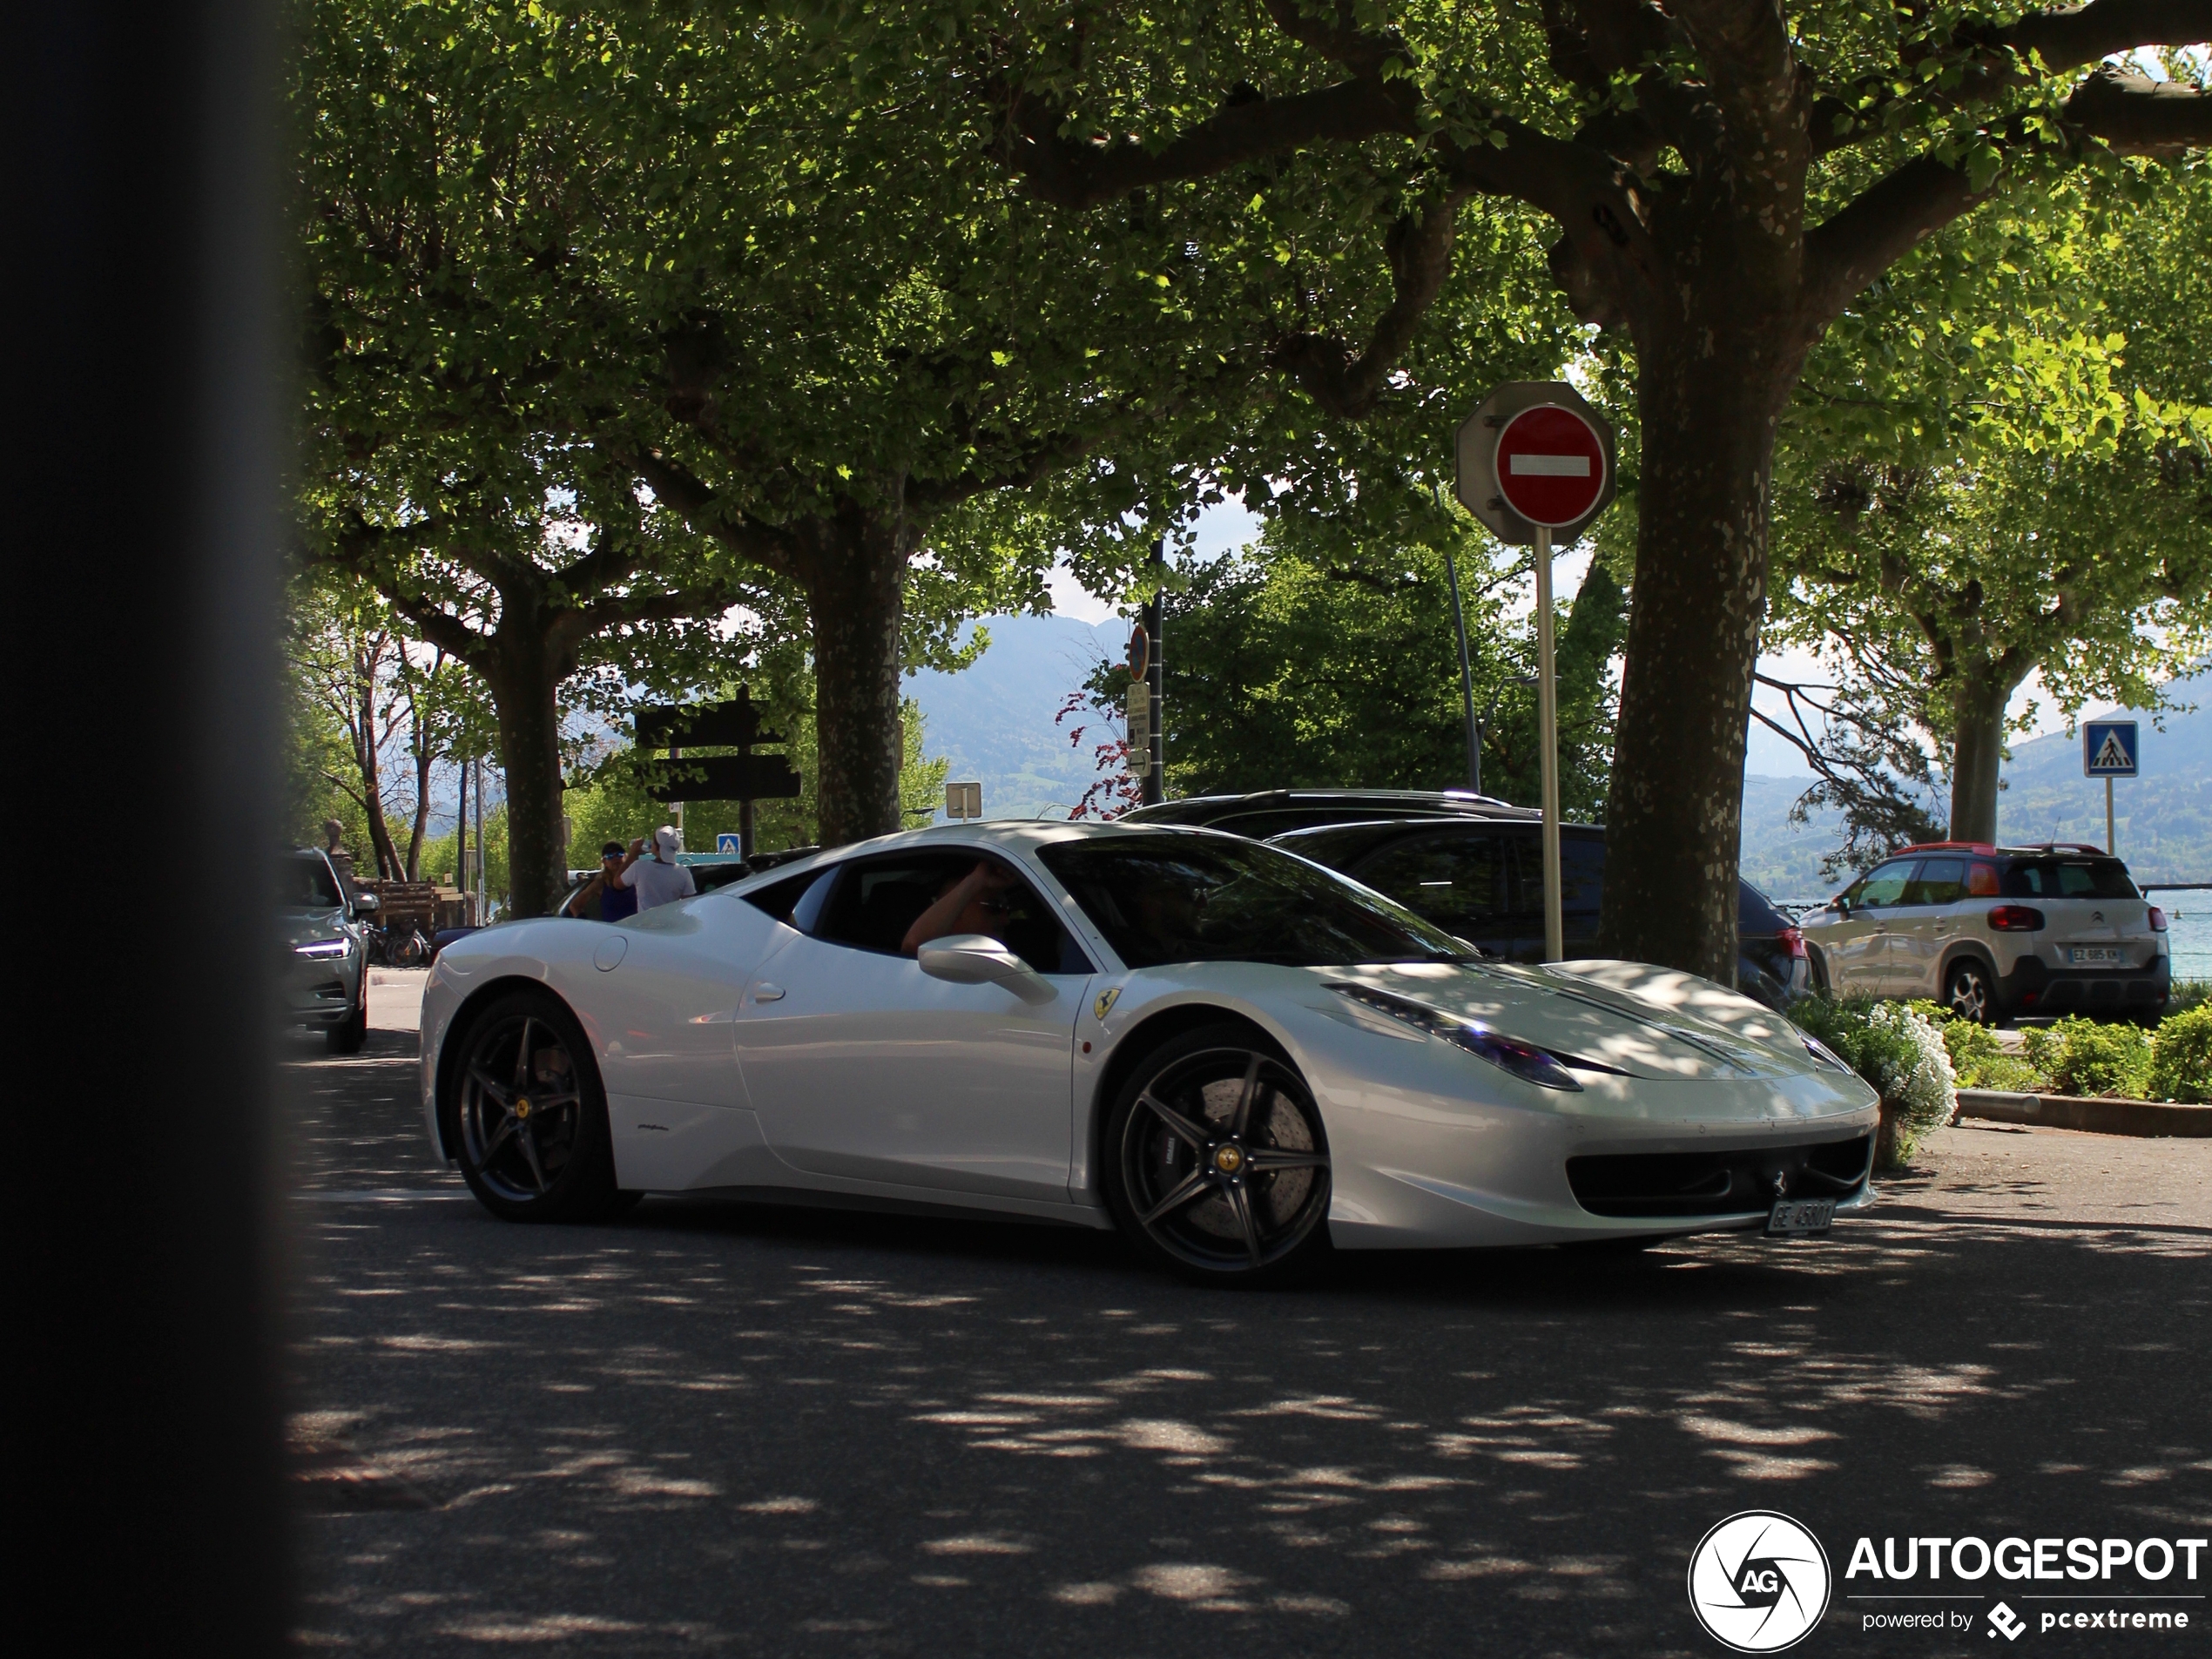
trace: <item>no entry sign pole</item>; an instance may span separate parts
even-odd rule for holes
[[[1460,431],[1457,447],[1459,499],[1501,539],[1513,545],[1534,545],[1536,585],[1537,681],[1546,961],[1557,961],[1564,956],[1552,558],[1554,532],[1569,546],[1613,498],[1614,442],[1611,427],[1571,386],[1558,382],[1514,382],[1495,389]]]
[[[1536,584],[1538,651],[1537,687],[1546,953],[1545,961],[1556,961],[1564,958],[1562,886],[1557,752],[1552,536],[1550,527],[1539,525],[1535,531],[1534,558]]]

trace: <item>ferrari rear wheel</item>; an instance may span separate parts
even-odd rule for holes
[[[450,1128],[464,1177],[481,1203],[503,1218],[520,1221],[591,1220],[610,1212],[617,1198],[604,1093],[583,1035],[564,1006],[545,993],[524,991],[502,997],[483,1009],[462,1038],[462,1052],[446,1096]]]
[[[1104,1146],[1109,1202],[1123,1231],[1145,1256],[1200,1282],[1232,1286],[1278,1282],[1310,1266],[1329,1247],[1325,1223],[1331,1200],[1330,1159],[1321,1119],[1311,1093],[1288,1059],[1249,1028],[1225,1024],[1185,1034],[1144,1058],[1125,1086],[1109,1120]]]

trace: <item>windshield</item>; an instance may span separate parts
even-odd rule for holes
[[[1185,833],[1089,839],[1046,846],[1038,855],[1131,968],[1195,961],[1252,961],[1292,966],[1344,967],[1359,964],[1473,960],[1467,947],[1399,906],[1315,867],[1257,843]]]
[[[280,859],[280,904],[286,908],[337,908],[344,904],[328,865],[319,856],[292,855]]]

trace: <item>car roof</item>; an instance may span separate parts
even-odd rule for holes
[[[1268,837],[1269,842],[1295,852],[1299,841],[1367,831],[1378,840],[1392,834],[1412,834],[1442,830],[1464,830],[1482,823],[1537,826],[1541,822],[1540,810],[1531,818],[1502,819],[1487,814],[1457,813],[1375,819],[1307,826]],[[1603,835],[1602,826],[1568,821],[1561,825],[1561,833]]]
[[[1076,840],[1117,836],[1222,835],[1225,833],[1190,825],[1130,824],[1121,819],[1095,821],[1034,819],[1006,819],[936,825],[814,851],[716,890],[720,893],[744,893],[852,858],[911,849],[973,847],[1011,851],[1026,851]]]
[[[1137,808],[1118,822],[1205,824],[1248,813],[1299,809],[1339,809],[1348,806],[1366,807],[1382,818],[1446,814],[1511,819],[1541,818],[1541,811],[1471,792],[1361,789],[1282,789],[1241,793],[1188,797]]]

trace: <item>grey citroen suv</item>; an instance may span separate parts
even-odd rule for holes
[[[1939,1000],[1957,1015],[1990,1024],[2011,1017],[2074,1014],[2145,1019],[2157,1017],[2170,995],[2171,957],[2165,914],[2139,894],[2122,861],[2090,845],[2054,843],[2028,847],[1946,842],[1906,847],[1865,874],[1802,925],[1817,979],[1838,994]]]

